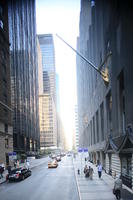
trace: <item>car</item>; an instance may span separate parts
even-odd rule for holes
[[[53,161],[49,161],[48,164],[48,168],[57,168],[58,166],[58,164],[56,160],[51,160]]]
[[[66,155],[69,157],[72,155],[69,153]]]
[[[50,157],[53,159],[57,158],[56,157],[55,153],[54,155],[53,153]]]
[[[10,173],[8,173],[6,178],[9,182],[13,181],[17,181],[24,180],[26,177],[31,176],[32,173],[30,169],[22,167],[18,168],[17,168],[10,171]]]
[[[64,157],[66,154],[62,152],[61,155],[61,157]]]
[[[61,157],[59,156],[57,156],[56,159],[57,162],[61,161]]]

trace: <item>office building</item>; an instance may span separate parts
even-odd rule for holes
[[[13,140],[14,150],[20,155],[25,153],[28,154],[34,154],[38,152],[39,146],[40,137],[39,132],[39,125],[38,102],[38,78],[37,57],[37,53],[36,30],[36,21],[35,4],[35,0],[25,0],[27,1],[19,0],[20,1],[14,0],[8,0],[9,30],[10,45],[11,65],[11,86],[12,98],[13,120]]]
[[[78,50],[90,61],[97,67],[98,71],[78,57],[77,60],[77,78],[78,98],[80,133],[80,146],[87,146],[89,153],[89,157],[92,162],[96,164],[100,161],[102,164],[106,172],[113,176],[117,175],[121,172],[123,183],[133,189],[133,116],[132,112],[133,108],[133,81],[132,76],[133,72],[132,63],[133,40],[132,38],[133,32],[132,19],[133,17],[131,1],[111,1],[97,0],[93,1],[81,0],[80,25],[80,34],[78,40]],[[103,77],[100,72],[105,72],[107,77]]]
[[[57,125],[56,106],[56,81],[55,62],[55,54],[53,38],[52,34],[45,34],[41,35],[38,35],[39,42],[41,50],[42,56],[43,79],[43,94],[39,96],[40,114],[40,147],[41,149],[58,147],[57,146]]]

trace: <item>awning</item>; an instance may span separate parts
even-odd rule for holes
[[[126,129],[126,133],[127,134],[116,137],[112,138],[114,137],[111,135],[109,135],[106,145],[104,152],[106,153],[109,152],[119,153],[125,149],[130,149],[130,151],[133,151],[133,132],[131,126],[128,126],[127,131]]]

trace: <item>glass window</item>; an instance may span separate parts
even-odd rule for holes
[[[5,124],[5,133],[8,133],[8,126],[9,125]]]
[[[3,9],[1,5],[0,6],[0,14],[2,17],[3,13]]]
[[[0,28],[3,29],[4,25],[1,19],[0,21]]]
[[[108,130],[111,131],[112,131],[112,97],[111,92],[109,92],[106,98],[107,114],[107,118]]]
[[[101,139],[103,142],[104,138],[104,111],[103,102],[100,107],[100,111],[101,125]]]
[[[119,97],[118,95],[119,103],[118,101],[119,109],[119,117],[120,129],[124,135],[126,129],[126,125],[125,110],[125,96],[124,81],[124,76],[123,71],[122,71],[119,76],[118,79],[119,90],[118,88],[119,92],[118,90]]]

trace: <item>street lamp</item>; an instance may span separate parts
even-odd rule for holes
[[[100,70],[99,67],[100,68],[106,63],[108,59],[112,54],[112,52],[109,52],[109,53],[106,57],[101,65],[97,68],[94,64],[87,59],[80,53],[76,50],[62,38],[57,34],[55,35],[61,40],[75,52],[76,52],[77,56],[78,55],[84,60],[92,67],[99,73],[106,84],[110,83],[109,82],[109,79],[108,68],[105,68],[105,70]]]

